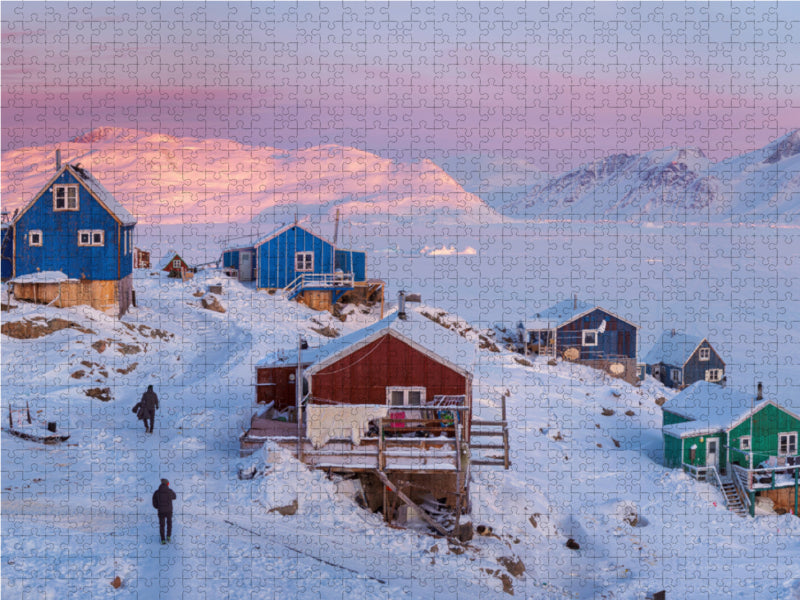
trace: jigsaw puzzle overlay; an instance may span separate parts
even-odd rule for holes
[[[799,5],[795,3],[672,4],[652,3],[3,3],[2,11],[2,286],[1,581],[3,598],[285,598],[800,599],[800,394],[800,235]]]

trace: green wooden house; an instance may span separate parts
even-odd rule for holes
[[[770,399],[764,399],[760,383],[756,394],[749,394],[702,380],[690,386],[663,405],[664,462],[667,467],[682,468],[694,475],[718,482],[724,488],[726,483],[737,489],[744,505],[754,514],[757,496],[770,497],[776,509],[798,513],[798,479],[800,475],[800,458],[798,454],[798,435],[800,431],[800,413],[795,406],[783,406]]]

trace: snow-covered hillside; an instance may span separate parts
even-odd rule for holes
[[[202,274],[187,283],[136,272],[137,307],[119,321],[83,307],[63,310],[20,304],[3,314],[2,410],[30,401],[31,411],[72,434],[68,444],[46,448],[2,433],[2,593],[4,597],[381,598],[534,598],[643,598],[645,592],[668,588],[670,598],[800,598],[800,520],[789,515],[744,520],[725,510],[717,489],[660,466],[660,411],[655,400],[673,394],[649,378],[639,389],[587,368],[535,359],[530,365],[507,351],[494,352],[471,331],[476,347],[474,392],[477,417],[497,419],[501,395],[506,395],[511,429],[512,470],[476,466],[472,484],[473,523],[491,526],[493,533],[461,547],[419,531],[394,529],[360,508],[321,472],[311,472],[274,446],[245,460],[238,458],[238,435],[253,410],[253,365],[271,350],[293,347],[300,331],[315,345],[324,342],[327,327],[346,334],[377,319],[377,314],[352,307],[344,322],[265,293],[256,293],[235,281]],[[150,497],[161,477],[167,477],[178,495],[174,542],[161,547]],[[130,409],[151,382],[162,400],[153,435],[146,434]],[[225,291],[217,296],[225,313],[201,308],[207,284],[222,282]],[[254,464],[261,471],[251,482],[237,479],[237,470]],[[442,314],[440,320],[464,327],[454,317]],[[566,547],[569,537],[581,546],[577,551]],[[120,575],[120,590],[109,584]]]
[[[350,147],[327,145],[298,150],[286,150],[265,146],[251,146],[224,139],[181,138],[127,129],[105,127],[93,130],[62,144],[22,148],[4,152],[2,158],[2,189],[4,210],[11,211],[26,204],[45,185],[47,175],[53,171],[55,150],[60,147],[64,160],[87,168],[143,223],[160,224],[222,222],[249,222],[260,217],[289,219],[298,213],[329,214],[338,207],[344,216],[381,219],[388,214],[435,214],[445,218],[456,214],[468,221],[494,219],[493,212],[476,196],[467,192],[451,177],[431,161],[400,162]]]
[[[759,150],[714,163],[699,149],[656,150],[640,154],[617,154],[605,157],[566,173],[553,176],[530,192],[527,200],[521,203],[516,201],[498,207],[504,214],[527,218],[568,217],[585,220],[598,219],[646,221],[675,221],[700,220],[762,223],[795,216],[800,212],[800,130],[794,130]]]

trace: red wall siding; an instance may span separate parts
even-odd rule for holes
[[[386,387],[391,386],[425,386],[427,400],[438,394],[456,395],[466,394],[469,399],[468,381],[466,377],[436,361],[402,341],[387,334],[367,346],[345,357],[313,375],[311,390],[314,397],[341,403],[362,404],[386,404]]]
[[[290,383],[290,375],[294,376],[296,373],[296,367],[277,367],[273,368],[257,368],[256,379],[258,384],[262,384],[267,383],[276,385],[256,385],[256,399],[258,403],[268,403],[274,401],[276,409],[281,410],[295,406],[296,401],[295,394],[295,384],[293,379]]]

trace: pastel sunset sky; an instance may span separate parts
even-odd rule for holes
[[[612,152],[636,152],[672,146],[695,146],[716,160],[757,148],[800,125],[800,5],[796,3],[642,4],[388,3],[139,3],[2,3],[2,149],[61,142],[100,125],[133,128],[182,136],[227,138],[254,145],[291,149],[331,143],[352,146],[389,158],[431,158],[453,171],[467,171],[477,164],[507,164],[509,169],[561,171]]]

